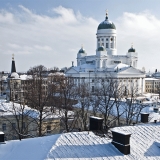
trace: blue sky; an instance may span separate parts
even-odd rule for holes
[[[76,62],[76,55],[82,43],[89,56],[95,54],[96,46],[96,32],[98,24],[104,20],[105,16],[105,10],[108,9],[109,13],[109,18],[116,25],[117,31],[117,54],[125,54],[133,42],[135,48],[139,55],[138,66],[140,68],[145,67],[147,72],[149,70],[153,71],[157,68],[160,71],[159,57],[160,57],[159,53],[160,47],[159,43],[160,39],[160,14],[159,10],[160,0],[89,0],[7,0],[0,0],[0,60],[0,70],[10,71],[12,53],[14,53],[17,67],[17,71],[26,71],[31,67],[37,65],[42,64],[49,68],[56,66],[60,68],[67,66],[67,67],[71,66],[71,61]]]

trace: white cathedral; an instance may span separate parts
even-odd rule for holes
[[[65,75],[68,76],[72,76],[77,84],[85,80],[85,81],[90,83],[90,87],[94,90],[94,86],[96,85],[94,81],[95,77],[101,78],[105,78],[105,77],[110,75],[115,78],[130,90],[133,85],[138,87],[138,92],[139,94],[143,94],[145,89],[145,74],[142,70],[137,69],[138,55],[136,51],[133,47],[133,44],[131,47],[125,55],[118,55],[117,53],[116,44],[117,46],[116,37],[116,28],[113,22],[112,22],[108,19],[108,15],[106,12],[106,17],[104,21],[100,23],[97,29],[97,45],[96,54],[87,56],[87,54],[83,47],[81,48],[77,54],[77,66],[72,65],[66,72]]]

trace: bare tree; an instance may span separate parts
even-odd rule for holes
[[[58,93],[59,101],[59,106],[61,109],[61,116],[62,124],[63,124],[66,131],[67,132],[69,132],[72,127],[72,130],[74,126],[73,125],[69,123],[70,116],[73,112],[74,110],[73,105],[77,103],[77,97],[76,84],[75,86],[74,81],[72,77],[59,77],[62,79],[60,79],[58,84],[59,94]],[[71,117],[73,118],[72,121],[73,123],[73,119],[76,117]]]
[[[38,129],[38,136],[42,136],[43,134],[43,128],[42,124],[44,120],[50,116],[51,116],[51,106],[48,106],[50,98],[52,97],[53,90],[52,89],[48,89],[48,82],[46,76],[46,71],[47,71],[46,67],[45,67],[41,65],[31,68],[28,72],[31,76],[32,74],[32,79],[29,80],[27,85],[27,89],[24,94],[25,94],[25,98],[27,102],[28,105],[32,108],[36,109],[39,113],[39,117],[35,119],[37,123]]]
[[[12,137],[17,137],[17,135],[19,140],[20,140],[24,138],[31,137],[35,136],[30,133],[35,132],[36,132],[36,127],[35,130],[32,130],[30,126],[34,126],[35,122],[35,120],[32,116],[36,114],[36,111],[28,107],[23,103],[24,104],[18,104],[13,102],[9,102],[12,103],[9,106],[7,111],[5,112],[1,112],[1,117],[10,124],[10,131],[8,131],[11,136],[12,134]],[[3,105],[3,104],[4,103],[0,104]]]
[[[90,100],[90,92],[88,83],[83,82],[77,86],[78,97],[79,111],[80,118],[81,128],[83,130],[87,130],[87,124],[88,114],[89,108],[91,103],[90,102],[91,98]]]
[[[116,87],[117,81],[118,80],[111,77],[105,77],[107,78],[99,79],[98,78],[99,84],[100,85],[96,88],[95,93],[95,94],[97,98],[100,103],[98,107],[98,111],[102,113],[104,120],[104,125],[107,126],[113,121],[116,119],[114,118],[111,120],[109,120],[110,116],[111,116],[113,111],[113,107],[115,104],[115,102],[114,95],[117,89]]]
[[[138,93],[139,89],[138,86],[137,86],[133,84],[132,85],[131,87],[130,85],[130,91],[128,90],[125,91],[125,97],[126,101],[123,106],[124,107],[125,115],[126,124],[129,125],[134,122],[138,122],[138,119],[141,112],[146,106],[147,105],[143,104],[142,100],[139,100],[138,102]]]

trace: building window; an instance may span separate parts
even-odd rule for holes
[[[94,81],[94,79],[92,79],[92,84]]]
[[[16,127],[16,123],[12,123],[12,129],[13,131]]]
[[[108,48],[108,43],[106,43],[106,48]]]
[[[6,131],[6,123],[3,123],[2,126],[2,130],[5,131]]]
[[[108,38],[106,38],[106,41],[108,41]]]
[[[104,43],[102,43],[102,46],[104,46]]]
[[[92,86],[92,92],[94,92],[94,86]]]
[[[100,39],[103,41],[105,39]]]
[[[26,127],[25,122],[22,123],[22,128],[25,129]]]
[[[100,39],[97,40],[100,41]]]
[[[49,124],[47,127],[47,133],[51,133],[51,126]]]

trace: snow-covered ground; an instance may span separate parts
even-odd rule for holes
[[[49,160],[53,159],[58,160],[58,159],[71,160],[79,159],[84,160],[126,160],[147,160],[145,159],[154,160],[160,160],[160,123],[151,123],[147,124],[142,124],[134,126],[117,127],[113,129],[119,132],[131,133],[130,144],[131,154],[127,155],[124,155],[120,152],[114,146],[111,142],[112,140],[108,138],[102,138],[93,134],[92,132],[82,132],[66,133],[59,135],[48,136],[39,138],[27,139],[21,141],[15,140],[17,141],[7,141],[6,144],[0,144],[0,159],[5,160]]]

